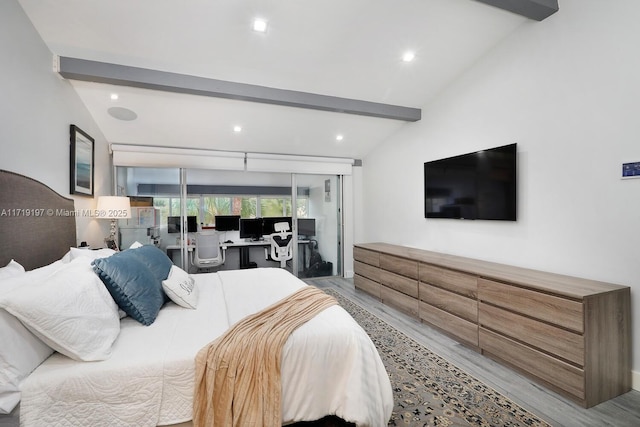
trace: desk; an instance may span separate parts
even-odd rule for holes
[[[224,251],[228,248],[238,248],[239,252],[239,268],[242,269],[253,268],[257,267],[257,263],[250,261],[250,251],[249,251],[251,247],[270,247],[271,245],[270,240],[249,240],[245,241],[237,241],[230,243],[225,242],[221,242],[221,246]]]
[[[250,268],[256,264],[250,261],[249,250],[252,247],[261,247],[268,248],[272,245],[270,239],[265,239],[261,240],[246,240],[235,241],[230,243],[226,242],[220,242],[220,248],[225,251],[230,248],[238,248],[240,257],[239,268],[242,269]],[[181,245],[166,245],[166,251],[167,255],[173,262],[173,255],[175,251],[180,251]],[[306,255],[306,247],[303,247],[302,265],[304,266]],[[187,245],[187,250],[190,252],[195,250],[195,245]],[[308,244],[310,240],[298,240],[298,244]]]
[[[239,265],[240,269],[252,268],[256,267],[256,263],[250,261],[249,250],[252,247],[258,247],[271,248],[271,239],[264,239],[262,240],[235,241],[232,243],[221,242],[220,244],[223,250],[230,248],[238,248],[240,259]],[[306,253],[306,246],[303,246],[302,261],[302,266],[305,267]],[[299,239],[297,244],[301,245],[310,243],[310,240],[305,240]]]
[[[180,252],[181,248],[181,245],[173,244],[175,245],[167,245],[165,249],[167,255],[171,261],[171,262],[175,264],[173,257],[175,253],[176,252]],[[189,253],[195,250],[195,245],[187,245],[187,249]],[[184,270],[188,271],[189,267],[188,265],[186,266],[182,266],[182,261],[181,259],[177,265],[182,267]]]
[[[179,245],[167,245],[166,247],[166,251],[167,255],[171,258],[172,253],[175,251],[179,251],[181,248],[181,246]],[[192,251],[195,250],[195,245],[187,245],[187,249],[188,251]]]
[[[224,249],[238,247],[238,248],[256,246],[270,246],[271,244],[270,240],[258,240],[256,241],[252,240],[250,241],[235,241],[230,243],[224,242],[220,242],[220,246]]]

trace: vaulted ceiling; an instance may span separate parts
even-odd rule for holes
[[[52,53],[60,58],[60,73],[67,77],[109,142],[209,149],[362,158],[377,145],[417,119],[428,120],[420,111],[444,88],[520,25],[534,22],[553,12],[552,0],[299,0],[295,1],[272,0],[18,0]],[[264,33],[251,28],[256,17],[265,20],[267,27]],[[407,63],[402,57],[410,51],[415,58]]]

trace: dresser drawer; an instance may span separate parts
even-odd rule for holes
[[[481,326],[512,338],[517,339],[537,348],[574,363],[580,366],[584,366],[584,337],[579,334],[563,329],[489,305],[481,303],[479,310],[479,322]]]
[[[353,252],[355,260],[374,266],[379,267],[379,253],[374,251],[369,250],[357,247],[354,247]]]
[[[380,267],[385,270],[386,270],[414,279],[418,279],[418,262],[386,254],[380,254]]]
[[[466,296],[470,298],[477,298],[477,278],[476,276],[427,264],[420,264],[419,271],[420,281],[446,289]]]
[[[477,301],[455,293],[421,282],[419,283],[419,298],[420,300],[447,312],[454,314],[467,320],[476,323],[478,316],[478,308]]]
[[[354,277],[354,284],[356,288],[370,294],[380,300],[380,284],[365,277],[356,274]]]
[[[401,292],[414,298],[418,298],[418,281],[415,279],[413,279],[390,272],[385,270],[380,270],[380,283],[394,290]]]
[[[396,291],[385,286],[381,286],[381,298],[382,302],[398,309],[418,319],[418,300],[400,292]]]
[[[535,291],[480,278],[478,282],[480,300],[541,320],[563,327],[582,334],[584,330],[584,322],[583,303]]]
[[[354,273],[372,280],[376,282],[380,282],[380,268],[376,267],[358,261],[354,261]]]
[[[470,322],[424,302],[419,302],[419,313],[420,319],[454,336],[463,341],[472,345],[478,348],[478,327],[476,323]]]
[[[518,368],[545,381],[557,388],[566,392],[582,401],[586,398],[584,386],[585,382],[584,371],[581,369],[517,342],[488,331],[481,327],[479,333],[480,343],[483,353],[488,353],[497,358],[501,359]]]
[[[588,408],[632,390],[632,352],[630,287],[529,269],[380,242],[360,245],[354,249],[355,279],[356,287],[379,297],[381,301],[420,319],[479,351],[538,380],[542,384]]]

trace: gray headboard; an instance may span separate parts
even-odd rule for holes
[[[74,201],[60,195],[44,184],[28,177],[0,169],[0,266],[5,266],[12,258],[29,270],[49,264],[61,258],[73,246],[77,245]],[[65,215],[68,211],[72,215]]]

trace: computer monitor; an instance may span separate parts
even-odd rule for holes
[[[298,218],[297,223],[298,225],[297,234],[301,236],[306,236],[308,237],[315,236],[316,231],[315,230],[315,218]]]
[[[243,239],[259,240],[263,236],[262,227],[263,223],[261,218],[254,218],[250,219],[240,219],[239,233],[239,237]]]
[[[240,215],[215,215],[215,227],[217,231],[225,231],[240,230]]]
[[[274,226],[275,223],[283,222],[287,222],[289,225],[289,231],[292,231],[292,217],[263,217],[263,234],[268,235],[276,232]]]
[[[181,223],[180,216],[168,216],[167,219],[168,229],[168,233],[180,233],[181,229]],[[194,233],[198,231],[197,222],[197,216],[187,216],[187,225],[189,233]]]

